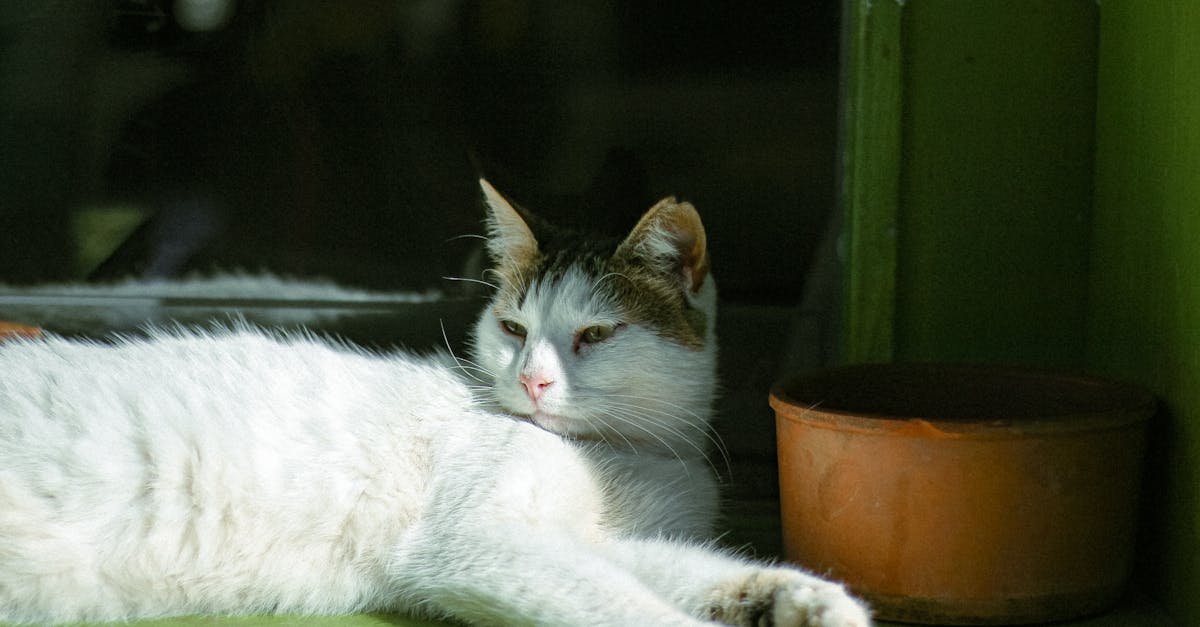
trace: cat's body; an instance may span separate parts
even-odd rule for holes
[[[374,357],[304,339],[280,341],[254,332],[164,337],[115,349],[54,339],[3,349],[5,416],[0,451],[0,608],[37,610],[0,618],[114,619],[170,611],[186,613],[249,611],[332,613],[392,607],[400,590],[388,594],[388,569],[405,543],[427,544],[454,565],[478,570],[507,568],[512,557],[483,545],[459,557],[434,538],[469,520],[490,530],[571,526],[581,533],[600,535],[604,485],[593,478],[596,461],[584,453],[597,445],[564,445],[558,437],[531,424],[479,409],[466,383],[449,368],[409,356]],[[673,501],[688,489],[678,461],[659,457],[658,472],[676,474],[675,490],[656,483],[645,485],[638,501],[662,512],[657,521],[693,530],[708,524],[705,516],[666,521]],[[44,596],[31,607],[27,596],[39,591]],[[17,407],[12,389],[28,401]],[[23,368],[7,368],[15,357]]]
[[[856,626],[868,624],[867,613],[837,586],[799,572],[736,560],[696,543],[711,529],[717,494],[706,456],[715,354],[715,289],[708,274],[702,229],[690,205],[667,202],[655,207],[621,246],[594,254],[536,239],[518,213],[485,185],[493,212],[491,242],[500,288],[475,329],[475,358],[470,363],[450,356],[377,355],[310,337],[280,337],[246,328],[213,333],[175,332],[103,346],[51,338],[0,343],[0,608],[0,621],[53,622],[204,613],[290,612],[328,614],[367,610],[400,610],[490,624],[686,625],[707,621]]]

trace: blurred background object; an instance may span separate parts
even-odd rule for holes
[[[356,286],[392,289],[448,288],[441,276],[455,275],[478,241],[457,236],[481,232],[476,177],[484,173],[516,200],[563,222],[620,234],[653,200],[673,193],[696,203],[708,224],[724,295],[791,303],[800,295],[806,265],[833,209],[839,5],[834,2],[765,2],[749,8],[724,2],[554,2],[546,0],[360,0],[332,3],[273,0],[113,0],[95,3],[53,3],[18,0],[0,6],[0,283],[158,278],[231,269],[330,279]]]

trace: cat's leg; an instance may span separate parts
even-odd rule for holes
[[[871,624],[867,607],[848,594],[844,587],[797,569],[749,561],[707,547],[669,540],[647,540],[633,539],[610,542],[603,545],[604,553],[617,563],[625,567],[662,596],[697,617],[735,625],[771,624],[778,626],[844,627],[865,627]]]
[[[448,616],[474,624],[622,625],[692,626],[709,624],[707,618],[693,616],[662,596],[627,569],[594,551],[595,544],[556,530],[513,525],[484,530],[423,530],[407,535],[388,570],[398,588],[403,609],[436,616]]]

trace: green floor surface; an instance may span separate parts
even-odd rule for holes
[[[360,614],[341,616],[257,616],[227,617],[213,616],[179,617],[136,621],[125,623],[113,623],[133,627],[192,627],[215,626],[246,627],[433,627],[447,624],[416,619],[400,615],[377,613],[379,614]],[[85,623],[75,623],[74,626],[81,626]]]

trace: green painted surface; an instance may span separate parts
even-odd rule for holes
[[[1142,382],[1160,395],[1166,407],[1152,434],[1150,474],[1144,510],[1145,542],[1141,576],[1180,624],[1200,625],[1200,487],[1200,34],[1200,2],[1105,1],[1102,6],[1098,87],[1096,181],[1088,349],[1089,361],[1114,376]]]
[[[843,141],[841,161],[841,195],[843,207],[846,254],[845,302],[843,360],[850,362],[887,361],[892,358],[894,320],[896,244],[896,220],[901,163],[901,6],[897,3],[848,2],[846,8],[843,36],[848,42],[843,70]]]
[[[920,0],[903,5],[903,145],[896,269],[895,357],[900,360],[976,360],[1058,365],[1079,363],[1083,353],[1087,262],[1088,216],[1091,204],[1097,7],[1094,2]]]
[[[357,615],[324,617],[320,616],[257,616],[235,617],[210,616],[200,617],[184,617],[150,620],[134,621],[122,624],[134,627],[201,627],[212,626],[235,627],[434,627],[445,624],[425,621],[389,614],[359,614]],[[82,627],[85,623],[73,624]]]

